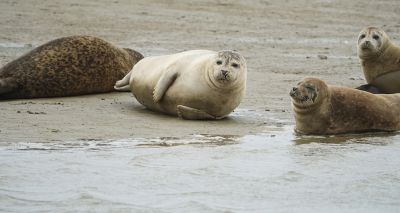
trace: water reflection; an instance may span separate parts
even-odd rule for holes
[[[398,132],[369,132],[371,133],[349,134],[334,135],[324,136],[314,136],[300,135],[296,135],[293,141],[297,145],[307,144],[312,143],[327,143],[331,144],[352,143],[360,143],[380,145],[385,145],[388,143],[392,142],[396,139],[399,134]]]

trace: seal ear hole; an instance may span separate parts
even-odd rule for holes
[[[372,36],[373,39],[378,40],[380,38],[378,34],[377,36],[376,34]]]
[[[221,59],[220,61],[219,59],[216,63],[217,65],[221,65],[222,63]]]
[[[232,63],[231,66],[235,68],[239,68],[239,64],[235,63]]]

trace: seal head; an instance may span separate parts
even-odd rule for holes
[[[297,84],[297,86],[293,87],[289,94],[291,96],[293,104],[293,106],[294,104],[296,109],[309,109],[314,106],[320,104],[323,100],[328,94],[328,86],[322,81],[316,78],[305,78],[305,79]]]
[[[358,38],[358,54],[359,58],[364,59],[366,58],[377,57],[382,54],[387,47],[390,41],[389,41],[388,37],[384,31],[376,27],[367,27],[360,32]]]
[[[235,85],[236,85],[238,81],[245,81],[246,75],[245,70],[246,72],[246,62],[243,56],[241,56],[238,52],[230,50],[225,50],[217,53],[217,54],[214,60],[211,60],[212,64],[212,68],[207,70],[209,71],[208,75],[213,87],[220,88],[230,88]]]

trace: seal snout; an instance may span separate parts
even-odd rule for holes
[[[372,52],[378,51],[381,46],[381,42],[374,38],[374,36],[371,38],[366,38],[362,41],[360,42],[359,47],[359,51],[367,53]]]
[[[369,40],[364,41],[361,45],[361,47],[363,50],[370,49],[372,45],[372,44]]]
[[[226,70],[221,70],[222,75],[226,78],[228,75],[228,71]]]
[[[291,91],[289,93],[290,96],[293,97],[297,96],[298,87],[297,89],[297,87],[293,87]]]
[[[218,75],[218,80],[227,81],[229,81],[231,77],[230,74],[231,73],[227,70],[223,69],[221,69]]]

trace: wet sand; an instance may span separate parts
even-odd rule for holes
[[[147,56],[173,53],[191,49],[209,49],[213,50],[230,49],[238,50],[246,57],[248,64],[248,77],[246,97],[238,108],[228,119],[217,121],[186,121],[148,111],[135,100],[130,93],[114,93],[61,98],[4,101],[0,102],[0,142],[39,142],[89,140],[108,140],[144,137],[182,137],[195,134],[226,135],[240,136],[265,132],[272,128],[294,124],[288,93],[293,84],[307,76],[319,77],[331,84],[351,87],[355,87],[365,82],[356,53],[356,38],[360,30],[366,26],[376,26],[384,28],[397,44],[399,42],[400,29],[399,18],[400,10],[397,0],[375,2],[335,0],[305,1],[205,1],[163,1],[159,0],[139,1],[118,0],[112,1],[38,1],[16,1],[6,0],[0,2],[0,65],[3,65],[37,46],[55,38],[72,35],[91,35],[100,37],[118,46],[133,48]]]

